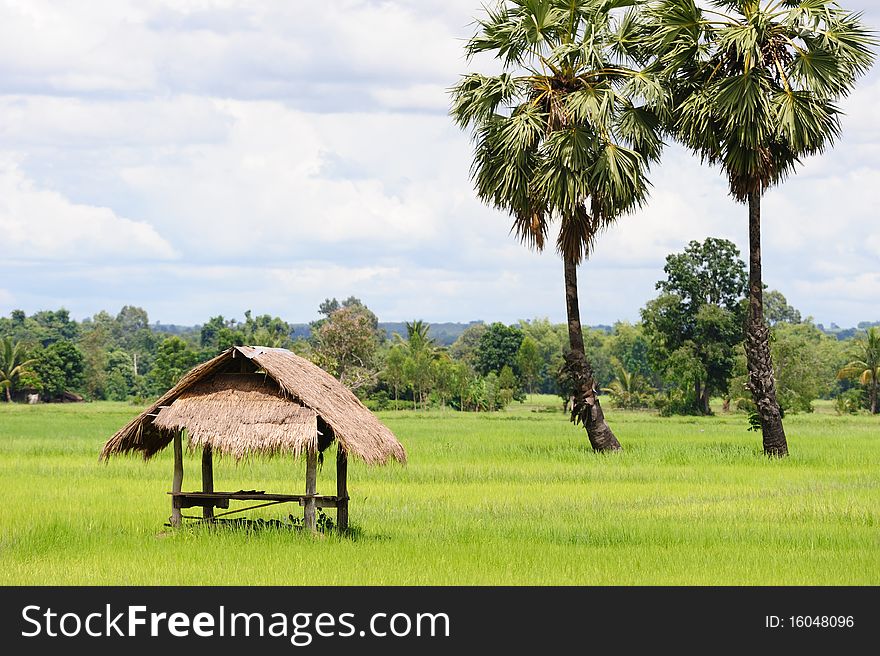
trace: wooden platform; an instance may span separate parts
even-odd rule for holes
[[[317,448],[306,452],[306,482],[304,494],[283,494],[267,493],[262,490],[240,490],[233,492],[219,492],[214,490],[213,461],[213,449],[209,444],[202,447],[202,490],[187,492],[182,491],[183,465],[182,430],[174,434],[174,472],[172,482],[172,512],[169,520],[172,527],[180,527],[183,518],[210,522],[220,517],[283,503],[298,503],[303,509],[303,527],[313,532],[317,531],[316,508],[336,508],[336,528],[342,532],[348,531],[348,520],[349,498],[347,490],[347,454],[341,449],[337,449],[337,464],[336,496],[318,495],[316,485],[318,457]],[[193,507],[202,507],[202,517],[184,516],[180,510]],[[228,510],[231,500],[257,502],[244,507]],[[215,508],[228,509],[215,515]]]
[[[303,507],[308,499],[314,499],[315,507],[322,508],[338,508],[340,500],[348,502],[348,497],[342,497],[325,495],[291,494],[279,494],[256,491],[221,492],[168,492],[173,498],[173,505],[178,508],[207,507],[229,508],[229,500],[256,501],[264,502],[265,505],[272,505],[282,503],[295,502]]]

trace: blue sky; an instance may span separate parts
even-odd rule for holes
[[[469,181],[470,143],[448,120],[446,89],[472,67],[463,60],[462,47],[480,3],[474,0],[339,0],[322,3],[228,0],[0,0],[0,232],[5,240],[0,265],[0,313],[67,307],[77,319],[132,303],[164,323],[194,324],[216,314],[240,317],[246,308],[298,321],[311,321],[324,297],[358,295],[384,320],[469,321],[564,316],[561,264],[553,252],[530,253],[508,234],[509,219],[476,201]],[[846,326],[880,318],[880,126],[880,76],[875,69],[844,104],[843,137],[834,150],[805,163],[798,175],[765,197],[764,280],[815,321]],[[673,146],[650,176],[654,185],[650,205],[599,239],[594,258],[580,269],[583,321],[588,325],[635,319],[660,277],[665,255],[707,235],[732,239],[746,252],[746,213],[728,198],[723,177]],[[880,8],[867,0],[850,0],[845,7],[864,11],[867,24],[880,27]]]

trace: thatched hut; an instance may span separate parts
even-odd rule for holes
[[[111,455],[138,452],[147,460],[173,442],[174,466],[171,525],[180,525],[182,508],[203,507],[203,520],[214,520],[214,508],[228,508],[230,500],[262,501],[258,506],[297,501],[304,507],[304,525],[314,531],[316,507],[337,508],[337,526],[344,531],[348,522],[347,462],[350,455],[373,465],[407,461],[404,448],[391,432],[339,381],[307,360],[287,350],[276,348],[236,346],[191,370],[171,390],[116,433],[104,446],[100,457],[106,461]],[[239,459],[258,454],[306,456],[305,494],[269,494],[257,491],[219,492],[213,490],[213,456],[215,452]],[[335,496],[316,494],[317,456],[335,440],[337,444],[337,490]],[[202,449],[202,489],[197,492],[182,492],[183,467],[182,444],[185,432],[190,450]]]

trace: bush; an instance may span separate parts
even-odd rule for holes
[[[658,409],[661,416],[686,415],[696,416],[701,414],[693,397],[677,389],[668,391],[664,394],[658,394],[654,399],[654,406]]]
[[[372,394],[363,400],[364,405],[371,411],[377,411],[386,410],[392,407],[394,401],[389,399],[388,393],[384,390],[381,390]]]
[[[864,389],[860,388],[852,388],[840,394],[835,401],[835,408],[838,414],[856,414],[862,409],[867,407],[867,396]]]

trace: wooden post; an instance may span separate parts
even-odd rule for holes
[[[304,525],[305,529],[316,532],[316,504],[314,496],[316,492],[317,462],[317,446],[314,450],[310,449],[307,453],[306,466],[306,495],[312,495],[304,501]]]
[[[214,492],[213,477],[213,471],[212,448],[210,445],[204,445],[202,453],[202,491],[210,493]],[[203,507],[203,518],[207,521],[214,521],[214,507],[207,505]]]
[[[182,490],[183,470],[182,445],[182,432],[178,431],[174,437],[173,452],[174,450],[174,469],[172,487],[172,492],[178,493]],[[181,525],[181,515],[179,501],[179,497],[172,496],[172,506],[171,525],[176,527]]]
[[[337,527],[340,532],[346,531],[348,527],[348,510],[347,475],[347,453],[342,449],[337,440]]]

